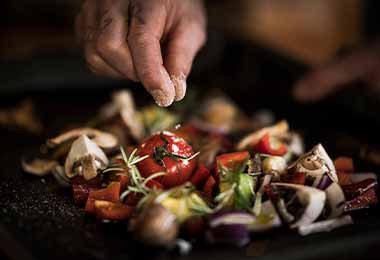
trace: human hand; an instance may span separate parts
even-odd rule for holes
[[[160,106],[169,106],[174,100],[179,101],[186,95],[186,78],[190,72],[195,55],[204,44],[206,39],[206,18],[202,0],[85,0],[80,13],[76,19],[76,34],[84,48],[85,57],[89,68],[96,74],[118,78],[125,78],[136,81],[140,81]]]
[[[315,70],[308,74],[296,83],[293,90],[293,94],[298,101],[305,102],[315,102],[347,86],[351,83],[360,80],[365,81],[370,86],[375,87],[380,89],[380,40],[371,45],[350,54],[330,64]]]

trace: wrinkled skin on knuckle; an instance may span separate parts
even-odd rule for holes
[[[96,45],[95,47],[98,53],[103,56],[111,56],[117,55],[120,51],[119,52],[120,46],[121,45],[119,42],[112,39],[107,38],[103,37],[98,37],[97,42],[96,40]]]

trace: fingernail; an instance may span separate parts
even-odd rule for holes
[[[152,95],[157,105],[162,106],[160,107],[165,107],[170,106],[173,102],[173,98],[169,95],[163,91],[159,89],[151,91],[151,95]]]
[[[184,97],[185,96],[187,87],[186,78],[185,73],[184,75],[183,73],[178,76],[172,75],[171,78],[172,82],[173,82],[176,93],[175,100],[178,101],[182,100]]]

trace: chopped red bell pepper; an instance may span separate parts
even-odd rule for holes
[[[255,152],[277,156],[282,156],[286,154],[288,150],[288,149],[287,145],[281,142],[276,138],[272,136],[271,137],[269,133],[266,133],[260,140],[258,143],[253,145],[253,149]]]
[[[72,179],[72,187],[74,200],[75,204],[80,205],[81,205],[85,204],[88,198],[90,192],[93,191],[97,190],[101,188],[101,179],[98,177],[95,178],[90,180],[86,180],[82,177],[81,176],[77,176],[73,178]]]
[[[107,188],[102,189],[90,192],[86,203],[85,210],[86,213],[93,213],[95,209],[95,208],[94,204],[96,200],[100,200],[113,202],[117,202],[119,201],[120,191],[120,182],[111,182],[108,186]]]
[[[209,169],[205,166],[202,164],[200,165],[199,165],[197,169],[190,179],[190,181],[193,185],[197,187],[203,184],[211,174]]]
[[[354,166],[352,158],[348,157],[339,157],[334,160],[334,165],[336,169],[337,172],[344,172],[353,173],[354,171]]]
[[[124,204],[117,202],[112,202],[100,200],[95,200],[94,205],[94,212],[96,217],[101,220],[124,220],[128,219],[131,215],[133,211],[133,207],[128,206]]]
[[[219,167],[222,166],[232,171],[237,171],[250,157],[250,155],[248,151],[242,151],[240,152],[228,153],[220,155],[216,157],[216,173],[218,177],[219,175]]]
[[[216,182],[213,176],[209,176],[209,177],[206,182],[203,188],[203,192],[205,196],[211,199],[213,196],[213,192],[215,185],[216,187]]]
[[[111,181],[120,182],[120,193],[125,190],[128,185],[129,181],[129,178],[128,171],[121,171],[119,172],[111,173],[110,178]]]

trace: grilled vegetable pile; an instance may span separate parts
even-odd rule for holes
[[[280,227],[288,227],[301,235],[329,231],[335,228],[354,223],[349,212],[370,207],[378,203],[377,175],[370,173],[358,173],[354,167],[352,159],[343,156],[332,160],[322,144],[317,144],[305,153],[301,135],[289,129],[288,123],[284,120],[267,126],[268,118],[261,122],[248,118],[227,98],[218,96],[206,100],[191,117],[156,107],[147,107],[137,110],[130,92],[123,91],[114,94],[112,101],[101,109],[97,116],[81,128],[73,129],[47,141],[39,158],[21,163],[26,172],[40,176],[52,174],[63,187],[72,189],[74,202],[89,214],[104,222],[111,221],[123,221],[129,224],[129,230],[138,241],[155,246],[171,246],[180,238],[206,240],[211,243],[229,243],[242,246],[248,243],[252,234]]]

